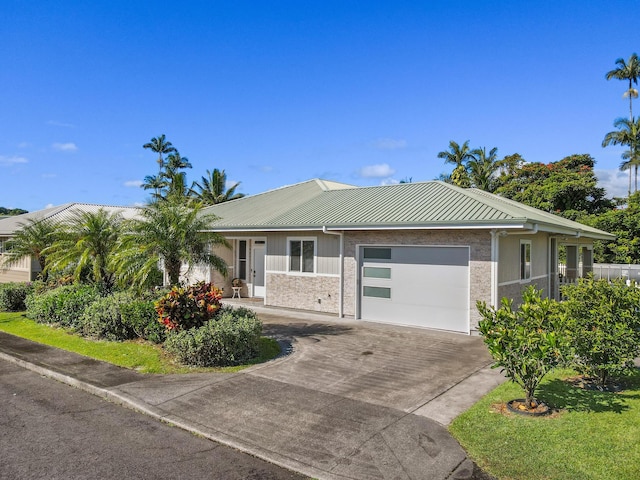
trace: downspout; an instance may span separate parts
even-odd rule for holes
[[[338,315],[339,318],[343,318],[344,314],[343,312],[344,294],[344,232],[336,232],[328,231],[327,227],[323,225],[322,230],[323,234],[332,235],[336,235],[340,237],[339,242],[339,274],[340,282],[339,286]]]
[[[490,231],[491,235],[491,306],[498,308],[498,272],[499,250],[499,234],[495,229]]]

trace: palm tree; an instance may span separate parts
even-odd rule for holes
[[[471,185],[479,189],[490,192],[494,191],[495,181],[495,174],[502,164],[497,159],[497,147],[492,148],[487,156],[485,147],[472,150],[472,157],[467,163],[467,168]]]
[[[60,225],[56,240],[50,246],[43,250],[48,259],[46,267],[47,271],[62,272],[72,270],[76,280],[82,280],[89,279],[98,284],[102,285],[108,292],[113,287],[115,278],[112,262],[122,223],[122,215],[117,212],[111,213],[101,208],[96,212],[86,212],[76,211],[70,221]]]
[[[638,166],[640,162],[640,117],[636,120],[631,120],[624,118],[619,118],[615,120],[614,125],[617,129],[616,131],[608,132],[605,136],[602,143],[602,147],[613,145],[621,145],[629,147],[629,150],[623,154],[623,158],[629,161],[628,166],[624,161],[621,167],[624,166],[623,171],[628,169],[630,177],[629,182],[629,196],[631,193],[631,183],[632,165],[635,175],[635,191],[637,191],[637,180]]]
[[[203,206],[199,203],[189,204],[170,201],[153,203],[143,208],[140,219],[129,221],[119,243],[115,263],[119,280],[124,283],[140,286],[145,285],[156,270],[160,261],[163,265],[172,286],[179,284],[181,267],[186,263],[190,268],[198,264],[211,266],[226,276],[227,268],[225,261],[211,251],[212,246],[220,245],[229,246],[224,237],[210,231],[212,223],[218,218],[202,212]]]
[[[236,190],[240,184],[240,181],[227,188],[227,176],[224,170],[213,169],[213,172],[206,170],[206,176],[203,176],[200,183],[194,182],[191,189],[191,195],[200,201],[205,205],[212,205],[244,197],[243,193],[236,193]]]
[[[3,267],[9,267],[16,264],[24,258],[34,258],[38,261],[41,271],[41,276],[46,280],[47,255],[43,252],[54,242],[58,227],[54,223],[47,219],[41,220],[36,220],[32,219],[20,224],[21,227],[10,240],[5,243],[6,252],[1,256]]]
[[[442,151],[437,154],[438,158],[444,159],[445,164],[451,164],[455,165],[454,172],[450,178],[455,185],[462,187],[469,187],[468,176],[466,173],[466,162],[470,160],[473,157],[469,147],[469,140],[465,141],[461,146],[452,139],[449,143],[449,151]]]
[[[622,58],[618,58],[615,63],[619,67],[606,73],[606,79],[608,80],[612,79],[625,80],[629,81],[629,87],[624,96],[629,98],[629,104],[630,112],[629,119],[633,122],[632,105],[632,100],[638,97],[638,91],[632,85],[637,84],[640,77],[640,60],[635,52],[633,53],[627,62]]]
[[[160,177],[162,173],[162,170],[165,165],[163,157],[164,154],[169,154],[178,151],[172,146],[171,142],[166,141],[165,133],[161,135],[153,138],[152,137],[151,141],[143,145],[143,148],[148,149],[158,154],[158,161],[159,170],[158,177]],[[158,195],[158,191],[156,189],[156,195]]]

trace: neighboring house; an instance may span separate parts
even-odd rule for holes
[[[24,258],[18,263],[10,266],[2,265],[2,258],[5,248],[5,244],[23,225],[27,224],[32,220],[38,221],[43,220],[50,220],[56,222],[65,222],[72,218],[76,212],[97,212],[100,208],[112,212],[121,212],[125,219],[135,217],[139,209],[134,207],[123,207],[78,203],[68,203],[63,205],[15,216],[0,219],[0,283],[32,281],[40,274],[40,267],[38,261],[32,258]]]
[[[557,271],[558,253],[561,249],[568,263],[564,281],[585,275],[592,269],[592,243],[594,239],[613,239],[614,235],[475,189],[463,189],[441,182],[412,183],[372,187],[358,187],[329,181],[312,180],[209,207],[204,210],[219,217],[212,229],[226,237],[234,248],[215,251],[229,264],[229,276],[225,280],[212,271],[200,271],[199,278],[217,281],[230,296],[232,277],[244,280],[243,296],[262,298],[265,305],[322,312],[387,323],[425,327],[469,333],[478,329],[477,300],[496,305],[502,297],[513,298],[518,304],[523,289],[532,284],[547,294],[557,299],[560,276]]]

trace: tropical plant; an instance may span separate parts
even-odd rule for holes
[[[495,177],[496,173],[500,167],[500,163],[497,158],[497,147],[492,148],[487,155],[485,146],[473,150],[471,153],[472,157],[467,161],[467,170],[471,185],[476,188],[489,192],[493,192],[495,188]]]
[[[623,153],[623,157],[626,161],[621,165],[621,169],[629,169],[629,194],[631,194],[631,169],[632,165],[635,175],[635,187],[634,191],[637,191],[637,182],[638,166],[640,162],[640,156],[638,152],[640,151],[640,118],[634,119],[619,118],[614,121],[614,126],[618,130],[609,132],[606,134],[602,142],[602,147],[613,145],[621,145],[629,147],[629,150]]]
[[[46,271],[59,272],[72,272],[77,281],[91,281],[99,284],[108,291],[114,286],[115,274],[112,262],[122,224],[122,215],[118,212],[109,212],[101,207],[97,212],[75,211],[71,219],[67,222],[59,224],[59,229],[55,241],[41,252],[47,257]]]
[[[20,311],[24,311],[26,307],[25,302],[27,295],[34,291],[34,287],[32,283],[16,283],[12,282],[10,283],[4,283],[0,284],[0,312],[5,311],[11,312]]]
[[[202,177],[200,182],[194,182],[190,192],[192,196],[206,205],[212,205],[244,197],[243,193],[236,193],[236,190],[240,184],[240,181],[231,186],[227,187],[227,176],[225,170],[214,169],[212,172],[207,169],[206,175]]]
[[[169,201],[152,203],[140,210],[140,218],[129,221],[118,243],[118,253],[113,259],[119,281],[125,284],[143,286],[156,274],[159,264],[163,264],[171,286],[179,285],[181,268],[185,263],[189,269],[199,264],[211,266],[226,276],[227,268],[225,262],[211,251],[213,246],[221,245],[229,247],[225,239],[220,235],[210,231],[212,223],[218,218],[213,215],[202,212],[202,205],[198,203],[191,204]]]
[[[630,287],[622,280],[609,281],[605,279],[580,279],[577,284],[563,286],[562,294],[566,299],[562,304],[567,314],[567,325],[574,351],[574,365],[580,372],[595,377],[600,388],[605,388],[610,378],[630,373],[635,371],[634,359],[640,356],[640,290],[634,285]]]
[[[638,97],[638,90],[633,87],[633,85],[637,85],[640,77],[640,60],[635,52],[633,53],[626,62],[623,58],[618,58],[616,61],[617,68],[606,73],[606,80],[616,79],[626,81],[628,81],[628,89],[625,93],[624,96],[629,98],[629,119],[633,121],[632,104],[632,100]]]
[[[30,219],[26,223],[22,223],[19,229],[12,238],[5,243],[5,251],[1,258],[1,262],[0,267],[9,267],[16,264],[25,258],[36,258],[40,267],[42,277],[46,280],[47,272],[47,256],[44,252],[55,240],[59,227],[48,219],[38,220]]]
[[[167,141],[164,133],[161,136],[151,138],[151,141],[143,145],[143,148],[148,149],[158,154],[158,158],[157,162],[159,167],[157,179],[160,179],[162,175],[162,171],[165,166],[163,155],[172,153],[178,151],[172,146],[171,142]],[[160,194],[159,193],[159,189],[156,189],[156,195]]]
[[[525,404],[528,409],[533,408],[535,401],[535,391],[546,374],[564,361],[568,345],[563,319],[557,302],[548,298],[541,298],[541,291],[532,286],[526,289],[522,294],[523,302],[517,309],[513,310],[513,300],[503,297],[500,308],[488,307],[485,302],[478,302],[477,307],[483,319],[479,323],[478,328],[494,360],[493,368],[502,368],[505,375],[525,391]]]
[[[469,140],[465,141],[461,146],[456,142],[452,140],[449,143],[449,151],[442,151],[437,154],[438,158],[444,159],[445,164],[451,164],[455,165],[454,172],[450,177],[453,184],[465,188],[470,186],[469,179],[466,170],[466,162],[472,159],[473,156],[469,147]]]
[[[210,283],[200,282],[192,286],[182,287],[175,286],[163,297],[155,303],[159,321],[169,330],[181,330],[199,327],[215,316],[221,305],[222,291]]]

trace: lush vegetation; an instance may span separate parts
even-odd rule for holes
[[[483,302],[478,302],[478,309],[483,318],[479,323],[479,330],[494,360],[494,368],[502,368],[506,376],[525,391],[527,408],[531,408],[537,389],[545,375],[558,366],[572,367],[584,375],[585,381],[601,389],[614,388],[624,381],[624,377],[635,373],[634,359],[640,356],[640,287],[628,286],[622,281],[610,283],[606,280],[581,279],[578,283],[563,287],[564,302],[541,298],[541,292],[532,287],[524,291],[522,304],[514,311],[510,300],[504,298],[499,308],[489,307]]]
[[[20,215],[29,212],[26,210],[21,209],[17,208],[9,209],[5,207],[0,207],[0,216],[11,216]]]
[[[597,479],[602,480],[635,480],[639,478],[640,451],[637,447],[640,440],[640,371],[626,379],[623,391],[618,393],[581,388],[573,378],[575,373],[565,370],[557,370],[547,375],[539,387],[540,395],[558,412],[546,417],[531,418],[504,412],[503,403],[520,395],[520,388],[511,382],[501,385],[452,422],[449,429],[471,457],[482,469],[500,479],[553,480]]]
[[[30,283],[5,283],[0,285],[0,311],[12,312],[23,311],[26,309],[25,301],[27,296],[33,289],[33,285]]]

